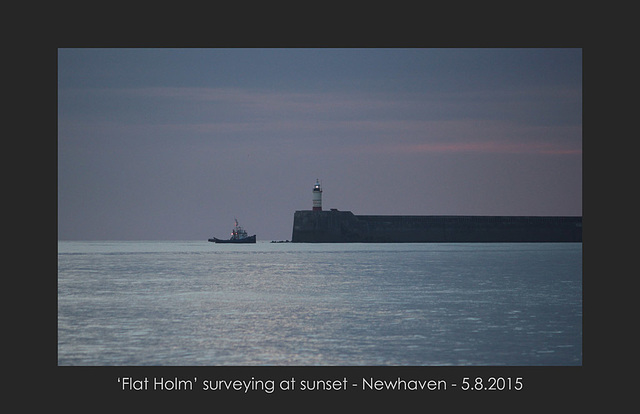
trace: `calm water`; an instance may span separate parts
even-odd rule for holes
[[[58,365],[582,365],[582,243],[414,244],[294,244],[216,245],[205,241],[173,242],[58,242]]]

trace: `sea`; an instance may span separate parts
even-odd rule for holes
[[[335,244],[272,243],[265,241],[245,245],[215,244],[204,241],[58,241],[57,355],[59,366],[163,365],[180,366],[447,366],[451,365],[582,366],[583,291],[582,286],[582,243],[467,243]]]

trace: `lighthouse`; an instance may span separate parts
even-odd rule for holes
[[[313,199],[313,206],[312,210],[315,211],[322,211],[322,189],[319,180],[317,179],[312,192],[313,196],[312,201]]]

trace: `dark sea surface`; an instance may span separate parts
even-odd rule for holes
[[[58,365],[582,365],[582,243],[532,243],[274,244],[262,241],[252,245],[219,245],[204,241],[80,242],[58,242]]]

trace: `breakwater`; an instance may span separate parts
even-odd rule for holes
[[[325,243],[359,242],[384,243],[417,242],[582,242],[582,216],[454,216],[440,215],[418,216],[374,215],[355,215],[349,211],[315,211],[306,210],[294,212],[292,242]]]

